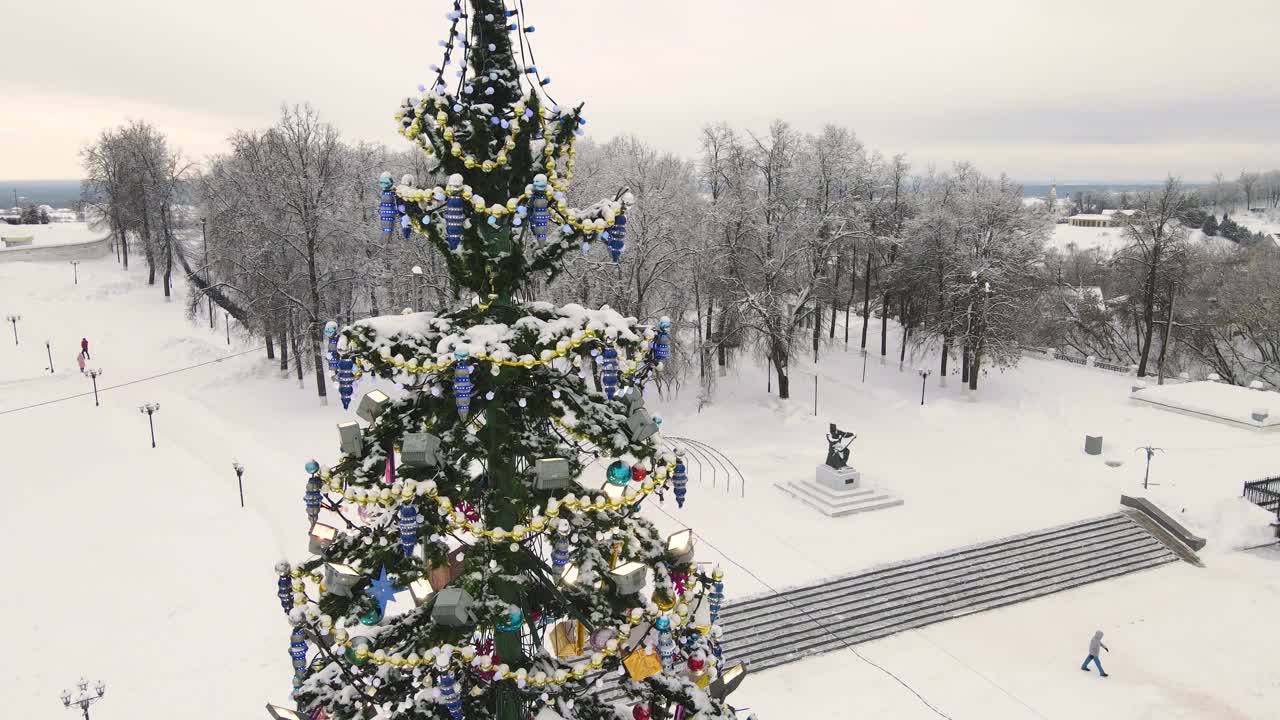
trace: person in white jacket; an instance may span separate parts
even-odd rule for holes
[[[1088,666],[1091,661],[1095,664],[1101,677],[1108,677],[1108,673],[1105,672],[1099,658],[1102,650],[1109,652],[1109,648],[1101,641],[1104,635],[1103,631],[1099,630],[1095,632],[1089,644],[1089,653],[1081,667],[1081,670],[1088,671]]]

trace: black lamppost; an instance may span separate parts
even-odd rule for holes
[[[925,391],[928,377],[931,373],[931,370],[923,368],[919,368],[918,372],[922,380],[921,401],[921,406],[925,405]]]
[[[861,348],[862,361],[862,367],[861,382],[865,383],[866,367],[867,362],[868,352],[866,348]]]
[[[240,502],[242,509],[244,506],[243,484],[242,479],[244,470],[244,466],[237,461],[234,461],[232,466],[237,475],[240,497]]]
[[[90,691],[88,682],[82,678],[78,683],[79,695],[73,696],[70,690],[64,690],[60,696],[65,708],[70,709],[74,707],[81,710],[85,720],[89,720],[89,707],[103,697],[105,693],[105,684],[101,682],[95,683],[94,688]]]
[[[49,371],[52,375],[54,372],[54,365],[52,360],[51,349],[51,341],[46,339],[46,347],[49,363]]]
[[[151,445],[154,449],[156,446],[153,417],[156,412],[160,409],[160,404],[148,402],[139,406],[140,413],[144,413],[148,416],[151,438]]]
[[[74,283],[72,284],[78,285],[78,267],[79,261],[74,260],[69,263],[73,265],[73,273]]]
[[[205,278],[206,286],[210,283],[208,247],[207,246],[206,219],[201,218],[202,238],[204,253],[204,260]],[[208,295],[209,313],[210,325],[211,329],[215,328],[216,321],[214,313],[213,300],[211,295]],[[209,288],[206,287],[206,295]]]
[[[21,315],[11,314],[6,316],[5,320],[12,324],[15,346],[19,345],[18,334],[16,328],[16,322],[21,319]]]
[[[99,401],[98,390],[96,382],[96,379],[102,375],[103,371],[100,369],[89,369],[85,372],[90,378],[93,384],[93,388],[95,401],[95,407],[100,405]]]

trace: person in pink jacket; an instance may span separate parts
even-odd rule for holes
[[[79,369],[82,374],[85,372],[85,353],[83,352],[77,355],[77,362]]]

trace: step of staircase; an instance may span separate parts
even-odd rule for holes
[[[902,505],[903,500],[877,488],[865,487],[849,490],[834,490],[814,482],[788,482],[784,484],[775,484],[775,487],[831,517],[839,517],[852,514]]]
[[[1010,538],[903,563],[727,605],[721,613],[726,663],[746,662],[757,670],[911,629],[1175,561],[1176,555],[1126,515],[1118,514]]]
[[[725,664],[745,663],[757,671],[946,620],[992,609],[1174,562],[1179,557],[1126,513],[1114,514],[971,546],[800,587],[728,603],[721,611],[719,622],[724,631],[723,651]],[[621,698],[621,690],[611,678],[604,697]]]

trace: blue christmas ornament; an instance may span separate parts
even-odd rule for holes
[[[559,520],[556,526],[556,542],[552,551],[552,569],[556,570],[556,574],[567,565],[570,560],[570,553],[568,553],[568,534],[570,534],[570,525],[568,525],[568,520]]]
[[[470,404],[474,389],[474,385],[471,379],[472,368],[467,364],[464,355],[458,361],[454,371],[453,390],[455,401],[460,417],[465,421],[470,411]]]
[[[313,475],[307,482],[304,497],[304,502],[309,520],[313,525],[317,522],[322,498],[321,493],[322,483],[318,476]]]
[[[516,606],[512,605],[503,619],[497,625],[498,630],[504,632],[518,632],[522,626],[524,621],[523,615],[520,609]]]
[[[452,251],[458,248],[462,239],[465,218],[463,197],[452,193],[447,199],[443,215],[445,222],[448,247]]]
[[[306,462],[304,469],[310,474],[315,474],[319,472],[320,466],[316,460],[312,459]]]
[[[393,232],[396,218],[396,201],[393,178],[389,172],[383,172],[379,179],[381,199],[379,205],[379,217],[383,234],[389,234]]]
[[[601,373],[601,383],[605,391],[606,396],[610,399],[614,398],[617,391],[618,381],[618,375],[617,350],[611,347],[605,349],[602,354],[603,358]]]
[[[337,376],[339,387],[339,393],[341,402],[344,409],[348,409],[350,404],[353,392],[354,374],[354,362],[352,358],[346,357],[340,357],[338,363]]]
[[[654,347],[654,358],[660,362],[667,360],[670,356],[670,331],[671,323],[670,319],[664,316],[658,321],[658,331]]]
[[[672,482],[674,493],[678,507],[682,508],[686,497],[688,480],[687,472],[682,453],[677,452],[677,457],[672,476]]]
[[[547,195],[548,181],[546,175],[538,174],[533,178],[530,205],[531,210],[530,217],[531,227],[536,239],[540,242],[544,242],[548,238],[550,221],[549,202]]]
[[[619,460],[610,464],[607,469],[607,479],[609,483],[618,486],[625,486],[630,482],[632,475],[631,468],[624,462]]]
[[[278,597],[281,603],[282,608],[286,614],[292,610],[294,605],[291,579],[288,572],[282,572],[278,580]]]
[[[621,254],[625,248],[626,228],[626,217],[621,214],[616,215],[614,224],[608,228],[607,233],[608,237],[606,243],[612,260],[616,263],[620,262]]]
[[[401,545],[405,558],[411,558],[417,541],[417,536],[420,519],[416,507],[409,504],[400,505],[398,513],[398,521]]]
[[[389,578],[385,565],[382,566],[379,578],[373,580],[365,592],[377,602],[379,615],[385,615],[386,605],[395,600],[394,596],[398,590]]]
[[[302,674],[306,667],[306,658],[308,646],[304,629],[300,626],[294,628],[291,635],[290,652],[292,663],[296,673]]]
[[[327,359],[330,370],[337,370],[339,358],[338,347],[338,322],[330,320],[324,327],[324,334],[327,340],[328,348]]]
[[[723,573],[718,566],[713,570],[712,577],[712,588],[707,597],[709,605],[709,614],[712,625],[717,623],[722,604],[724,600],[724,592]]]
[[[658,633],[657,647],[659,656],[662,664],[665,668],[670,668],[674,659],[675,647],[675,643],[673,635],[671,631],[671,624],[669,618],[663,616],[654,621],[654,627]]]
[[[439,700],[447,709],[452,720],[463,720],[462,703],[456,681],[451,672],[445,671],[438,680]]]

